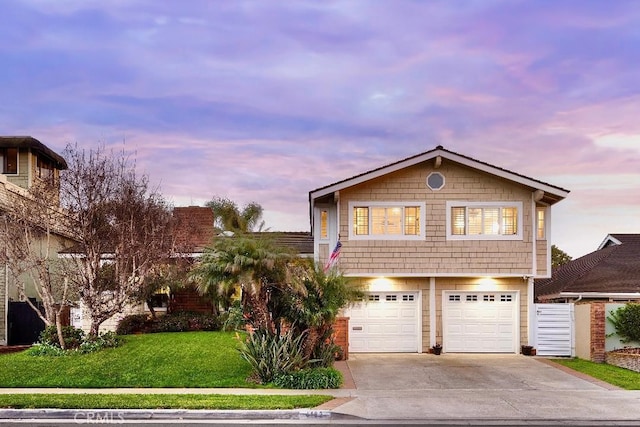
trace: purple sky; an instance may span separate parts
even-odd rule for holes
[[[216,195],[229,197],[242,205],[253,200],[264,206],[266,225],[274,231],[308,231],[308,191],[441,145],[446,148],[571,190],[569,197],[554,209],[552,241],[575,258],[596,249],[609,232],[640,232],[640,1],[539,0],[535,1],[301,1],[3,0],[0,18],[0,128],[5,135],[32,135],[60,153],[69,142],[88,147],[103,143],[137,151],[138,163],[174,205],[202,204]]]

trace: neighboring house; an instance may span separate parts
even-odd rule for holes
[[[217,236],[214,226],[214,217],[212,209],[208,207],[191,206],[187,207],[173,207],[173,213],[175,221],[173,232],[173,256],[176,262],[182,261],[189,264],[201,256],[208,248],[212,247],[216,238],[234,238],[230,236]],[[210,300],[202,296],[192,287],[186,287],[173,290],[170,295],[159,293],[154,310],[158,313],[185,311],[211,313],[213,308]],[[248,234],[252,236],[268,236],[277,244],[291,248],[302,257],[313,257],[313,240],[309,232],[260,232]],[[149,313],[148,307],[144,304],[130,304],[123,312],[113,316],[102,324],[100,328],[101,332],[115,330],[119,321],[126,315]],[[75,326],[88,331],[90,327],[90,321],[81,306],[72,310],[72,321]],[[66,253],[74,253],[73,248]]]
[[[10,211],[15,197],[27,197],[27,190],[38,184],[40,180],[52,180],[57,181],[59,177],[59,171],[67,168],[67,164],[63,158],[36,139],[28,136],[0,136],[0,211]],[[42,327],[42,323],[26,304],[20,302],[21,298],[10,276],[7,265],[0,263],[0,345],[21,343],[31,341],[31,337],[38,334]],[[67,237],[57,234],[54,248],[58,249],[67,245],[70,241]],[[27,284],[26,289],[27,297],[35,299],[36,295],[33,285]],[[54,250],[52,257],[58,257]]]
[[[444,352],[494,352],[517,353],[521,345],[534,342],[529,319],[532,315],[534,279],[551,276],[551,247],[550,224],[552,206],[567,196],[568,190],[438,147],[434,149],[317,189],[309,193],[311,219],[315,258],[324,263],[339,240],[341,246],[338,267],[344,274],[361,283],[367,292],[365,301],[347,310],[345,315],[349,317],[349,352],[424,352],[437,343],[442,343]]]
[[[542,302],[572,302],[592,300],[609,301],[640,301],[640,234],[609,234],[595,251],[567,263],[554,270],[551,278],[536,280],[535,285],[535,293],[536,299]]]

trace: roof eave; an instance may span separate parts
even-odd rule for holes
[[[640,299],[640,292],[561,292],[557,295],[560,297],[571,298],[609,298]]]
[[[439,156],[452,161],[535,189],[545,191],[543,192],[552,196],[547,198],[548,204],[554,204],[568,196],[569,191],[493,166],[447,150],[441,147],[432,150],[362,174],[309,192],[310,200],[314,200],[341,190],[385,175],[424,162],[434,159]]]

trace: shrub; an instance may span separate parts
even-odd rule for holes
[[[331,341],[327,343],[322,343],[317,346],[314,351],[310,360],[310,364],[312,367],[325,368],[329,368],[333,366],[334,362],[344,356],[342,348],[334,343],[335,342]]]
[[[311,368],[278,375],[273,382],[278,387],[290,389],[335,389],[340,387],[343,381],[342,373],[334,368]]]
[[[156,322],[151,326],[151,332],[183,332],[189,330],[189,323],[188,319],[183,316],[179,314],[168,314],[158,318]]]
[[[245,330],[246,320],[244,316],[243,309],[240,300],[236,300],[232,305],[227,312],[222,314],[223,317],[221,318],[222,330],[227,331],[241,330]]]
[[[78,351],[84,354],[93,352],[98,351],[105,348],[112,348],[117,347],[121,344],[122,340],[117,336],[115,332],[110,331],[99,335],[98,337],[93,337],[89,336],[79,345]]]
[[[300,335],[294,338],[292,329],[282,335],[273,334],[264,330],[257,330],[248,336],[246,341],[242,343],[239,349],[242,358],[246,360],[251,366],[255,374],[263,384],[270,382],[279,375],[305,367],[302,346],[305,334]]]
[[[634,341],[636,342],[640,342],[640,304],[636,303],[630,303],[612,312],[608,318],[610,322],[614,325],[617,334],[621,337],[621,341],[625,343]]]
[[[119,335],[125,335],[144,332],[149,328],[152,322],[146,314],[135,314],[123,317],[118,324],[115,332]]]
[[[119,335],[123,335],[135,333],[177,332],[194,331],[211,331],[220,329],[220,322],[218,318],[210,314],[190,312],[175,312],[177,313],[167,314],[156,319],[151,319],[145,314],[137,314],[124,317],[119,323],[116,332]]]
[[[68,353],[60,347],[49,343],[37,343],[25,351],[25,354],[32,356],[50,356],[52,357],[63,356]]]
[[[62,326],[62,333],[65,343],[66,349],[74,349],[79,347],[84,338],[84,332],[80,329],[70,326]],[[39,343],[43,344],[47,344],[60,347],[56,325],[49,325],[41,333],[39,337]]]

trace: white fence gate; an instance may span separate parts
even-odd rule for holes
[[[542,356],[575,356],[575,330],[574,325],[575,321],[574,308],[574,304],[570,303],[551,303],[547,304],[534,304],[535,314],[534,318],[535,340],[536,354]]]

